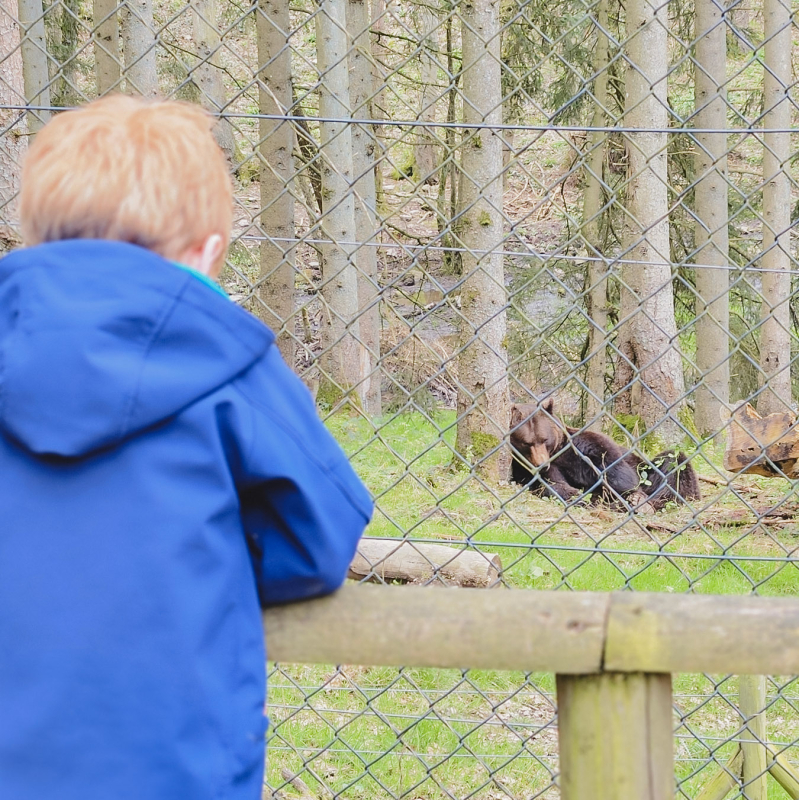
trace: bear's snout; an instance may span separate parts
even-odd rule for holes
[[[550,459],[550,454],[546,446],[542,444],[535,444],[531,446],[529,459],[534,466],[540,467],[547,463]]]

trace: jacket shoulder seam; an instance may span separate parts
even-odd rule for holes
[[[255,428],[255,411],[261,411],[280,426],[300,448],[310,460],[326,473],[331,473],[330,467],[316,456],[314,452],[308,448],[304,440],[287,420],[273,409],[251,397],[241,387],[238,380],[234,380],[230,386],[245,400],[252,412],[253,432]],[[247,460],[251,458],[256,445],[255,436],[253,435]]]

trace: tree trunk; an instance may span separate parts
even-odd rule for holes
[[[116,0],[93,0],[94,39],[95,69],[97,95],[102,96],[119,88],[120,82],[120,69],[121,59],[119,47],[119,28],[117,16],[117,5]]]
[[[377,147],[375,162],[375,175],[376,195],[378,207],[383,205],[383,183],[382,160],[386,153],[385,134],[385,126],[379,123],[386,119],[385,106],[385,94],[384,90],[387,73],[385,66],[387,55],[387,50],[382,43],[381,35],[384,25],[384,19],[386,12],[386,0],[372,0],[371,37],[373,96],[370,102],[371,119],[376,121],[375,129]]]
[[[157,96],[158,90],[153,13],[150,0],[126,0],[120,8],[121,30],[124,50],[126,87],[129,94],[139,94],[146,97]]]
[[[764,134],[763,180],[763,218],[762,295],[760,349],[761,382],[764,388],[758,398],[757,409],[761,415],[791,409],[790,345],[790,243],[791,209],[790,179],[787,171],[791,154],[790,145],[791,107],[788,91],[791,81],[791,7],[782,0],[764,0],[765,55],[764,60],[764,128],[780,131]]]
[[[456,156],[456,131],[453,124],[457,121],[457,102],[460,91],[459,83],[460,75],[455,66],[455,45],[453,39],[453,16],[450,12],[446,17],[445,32],[447,67],[447,74],[452,76],[447,93],[447,127],[444,132],[445,150],[440,170],[437,225],[442,246],[445,248],[442,254],[442,260],[445,270],[452,273],[462,273],[461,253],[456,249],[460,243],[455,234],[452,221],[456,218],[458,207],[458,191],[460,176]]]
[[[324,302],[323,353],[321,359],[324,381],[317,398],[332,405],[351,392],[355,391],[362,408],[365,404],[366,379],[369,375],[369,354],[360,342],[358,314],[358,283],[355,259],[356,239],[354,200],[352,189],[353,165],[351,126],[346,122],[329,120],[343,120],[351,116],[348,59],[349,46],[346,23],[346,0],[321,0],[316,20],[318,70],[322,77],[319,100],[321,169],[323,212],[321,223],[323,238],[328,240],[321,245],[323,282],[322,295]]]
[[[366,414],[375,417],[382,413],[379,361],[380,355],[380,292],[377,280],[377,237],[378,233],[374,161],[378,146],[373,127],[369,125],[353,125],[352,130],[356,237],[359,247],[355,255],[357,268],[360,340],[366,351],[368,371],[362,393]],[[366,0],[349,0],[347,11],[348,27],[353,37],[352,48],[349,55],[351,110],[356,118],[368,117],[373,84],[370,54],[370,18]]]
[[[464,280],[461,291],[461,348],[458,359],[457,435],[456,450],[462,459],[473,465],[488,479],[497,480],[505,478],[509,467],[506,450],[500,446],[508,428],[508,389],[505,347],[506,321],[506,296],[501,248],[503,240],[503,216],[502,140],[499,131],[490,129],[491,124],[502,124],[499,0],[472,0],[462,6],[462,23],[464,123],[486,126],[466,129],[462,155],[460,239],[464,247],[463,260]]]
[[[17,206],[17,196],[20,185],[21,162],[27,147],[27,128],[23,112],[3,106],[18,106],[24,103],[23,65],[19,44],[18,9],[16,0],[0,0],[0,100],[0,124],[4,133],[0,138],[0,254],[7,251],[20,243],[16,225],[18,221]]]
[[[80,0],[61,0],[50,4],[45,20],[46,36],[50,55],[49,68],[51,79],[50,90],[51,102],[53,106],[67,107],[77,104],[83,97],[77,85],[77,53],[79,42],[79,17],[81,13]]]
[[[422,2],[417,9],[418,22],[420,85],[419,112],[416,119],[426,122],[435,122],[435,102],[439,94],[437,83],[438,71],[436,60],[440,50],[437,35],[439,20],[431,5]],[[425,183],[435,179],[436,157],[436,137],[433,128],[418,127],[416,131],[414,151],[414,182]]]
[[[226,108],[227,102],[218,53],[221,47],[221,40],[218,30],[217,0],[193,0],[193,35],[199,61],[192,72],[192,78],[199,90],[201,103],[209,112],[216,116]],[[232,127],[228,119],[218,119],[214,129],[215,139],[231,164],[235,163],[235,144]]]
[[[278,120],[261,118],[259,124],[261,166],[260,170],[261,230],[265,237],[260,246],[260,280],[258,290],[258,314],[278,335],[278,345],[286,362],[293,367],[295,358],[294,319],[294,202],[290,189],[293,173],[293,133],[291,123]],[[258,43],[260,112],[265,115],[286,115],[293,104],[290,39],[291,26],[288,3],[283,0],[260,0],[256,16]]]
[[[50,80],[47,55],[45,29],[42,0],[19,0],[20,28],[22,34],[21,51],[25,98],[28,105],[46,108],[50,107]],[[29,131],[34,134],[48,121],[51,115],[49,110],[31,110],[26,117]]]
[[[607,265],[604,259],[601,232],[601,223],[603,203],[603,168],[605,157],[607,132],[595,130],[590,133],[585,171],[585,186],[583,200],[583,224],[582,233],[589,259],[587,269],[588,290],[587,295],[590,324],[589,335],[589,348],[586,381],[587,385],[586,426],[589,430],[601,431],[603,427],[603,414],[605,394],[605,379],[607,364]],[[596,13],[596,41],[593,65],[595,76],[593,90],[595,105],[591,124],[594,129],[605,127],[607,123],[606,109],[608,105],[607,77],[609,44],[606,32],[608,28],[608,0],[600,0]]]
[[[696,137],[695,171],[697,178],[695,194],[696,220],[695,232],[696,242],[696,329],[698,381],[695,420],[697,431],[703,438],[720,430],[721,412],[729,406],[729,272],[728,237],[727,138],[725,134],[697,132]],[[726,25],[721,18],[722,6],[715,0],[697,0],[695,18],[696,57],[695,74],[696,128],[710,130],[724,130],[726,122]]]
[[[59,104],[63,106],[70,106],[78,104],[83,98],[78,86],[77,74],[78,70],[77,52],[79,44],[79,17],[81,13],[81,0],[62,0],[61,24],[62,34],[62,50],[60,58],[61,66],[61,90],[59,94]]]
[[[616,371],[616,412],[640,417],[645,429],[667,444],[677,443],[683,434],[677,418],[678,407],[684,391],[681,357],[678,349],[670,264],[667,182],[667,77],[668,69],[667,32],[668,26],[667,7],[656,0],[631,0],[627,6],[628,62],[624,127],[646,129],[627,134],[628,176],[623,258],[621,273],[621,319],[625,321],[619,331],[619,358]]]

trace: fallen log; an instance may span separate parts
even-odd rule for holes
[[[439,545],[369,538],[360,541],[357,553],[350,566],[348,577],[359,580],[366,578],[375,581],[397,581],[405,583],[422,584],[429,582],[453,586],[474,587],[485,587],[500,586],[501,558],[495,554]]]
[[[748,402],[734,411],[730,416],[729,435],[723,463],[725,469],[737,473],[750,473],[768,477],[785,477],[799,480],[799,431],[796,426],[796,416],[790,412],[780,412],[761,417]]]

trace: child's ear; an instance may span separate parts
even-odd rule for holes
[[[204,240],[196,245],[189,247],[177,261],[212,278],[218,277],[222,267],[225,244],[222,235],[214,233],[210,235]]]
[[[202,243],[201,262],[200,271],[212,278],[217,278],[221,270],[225,246],[223,238],[220,234],[212,234]]]

